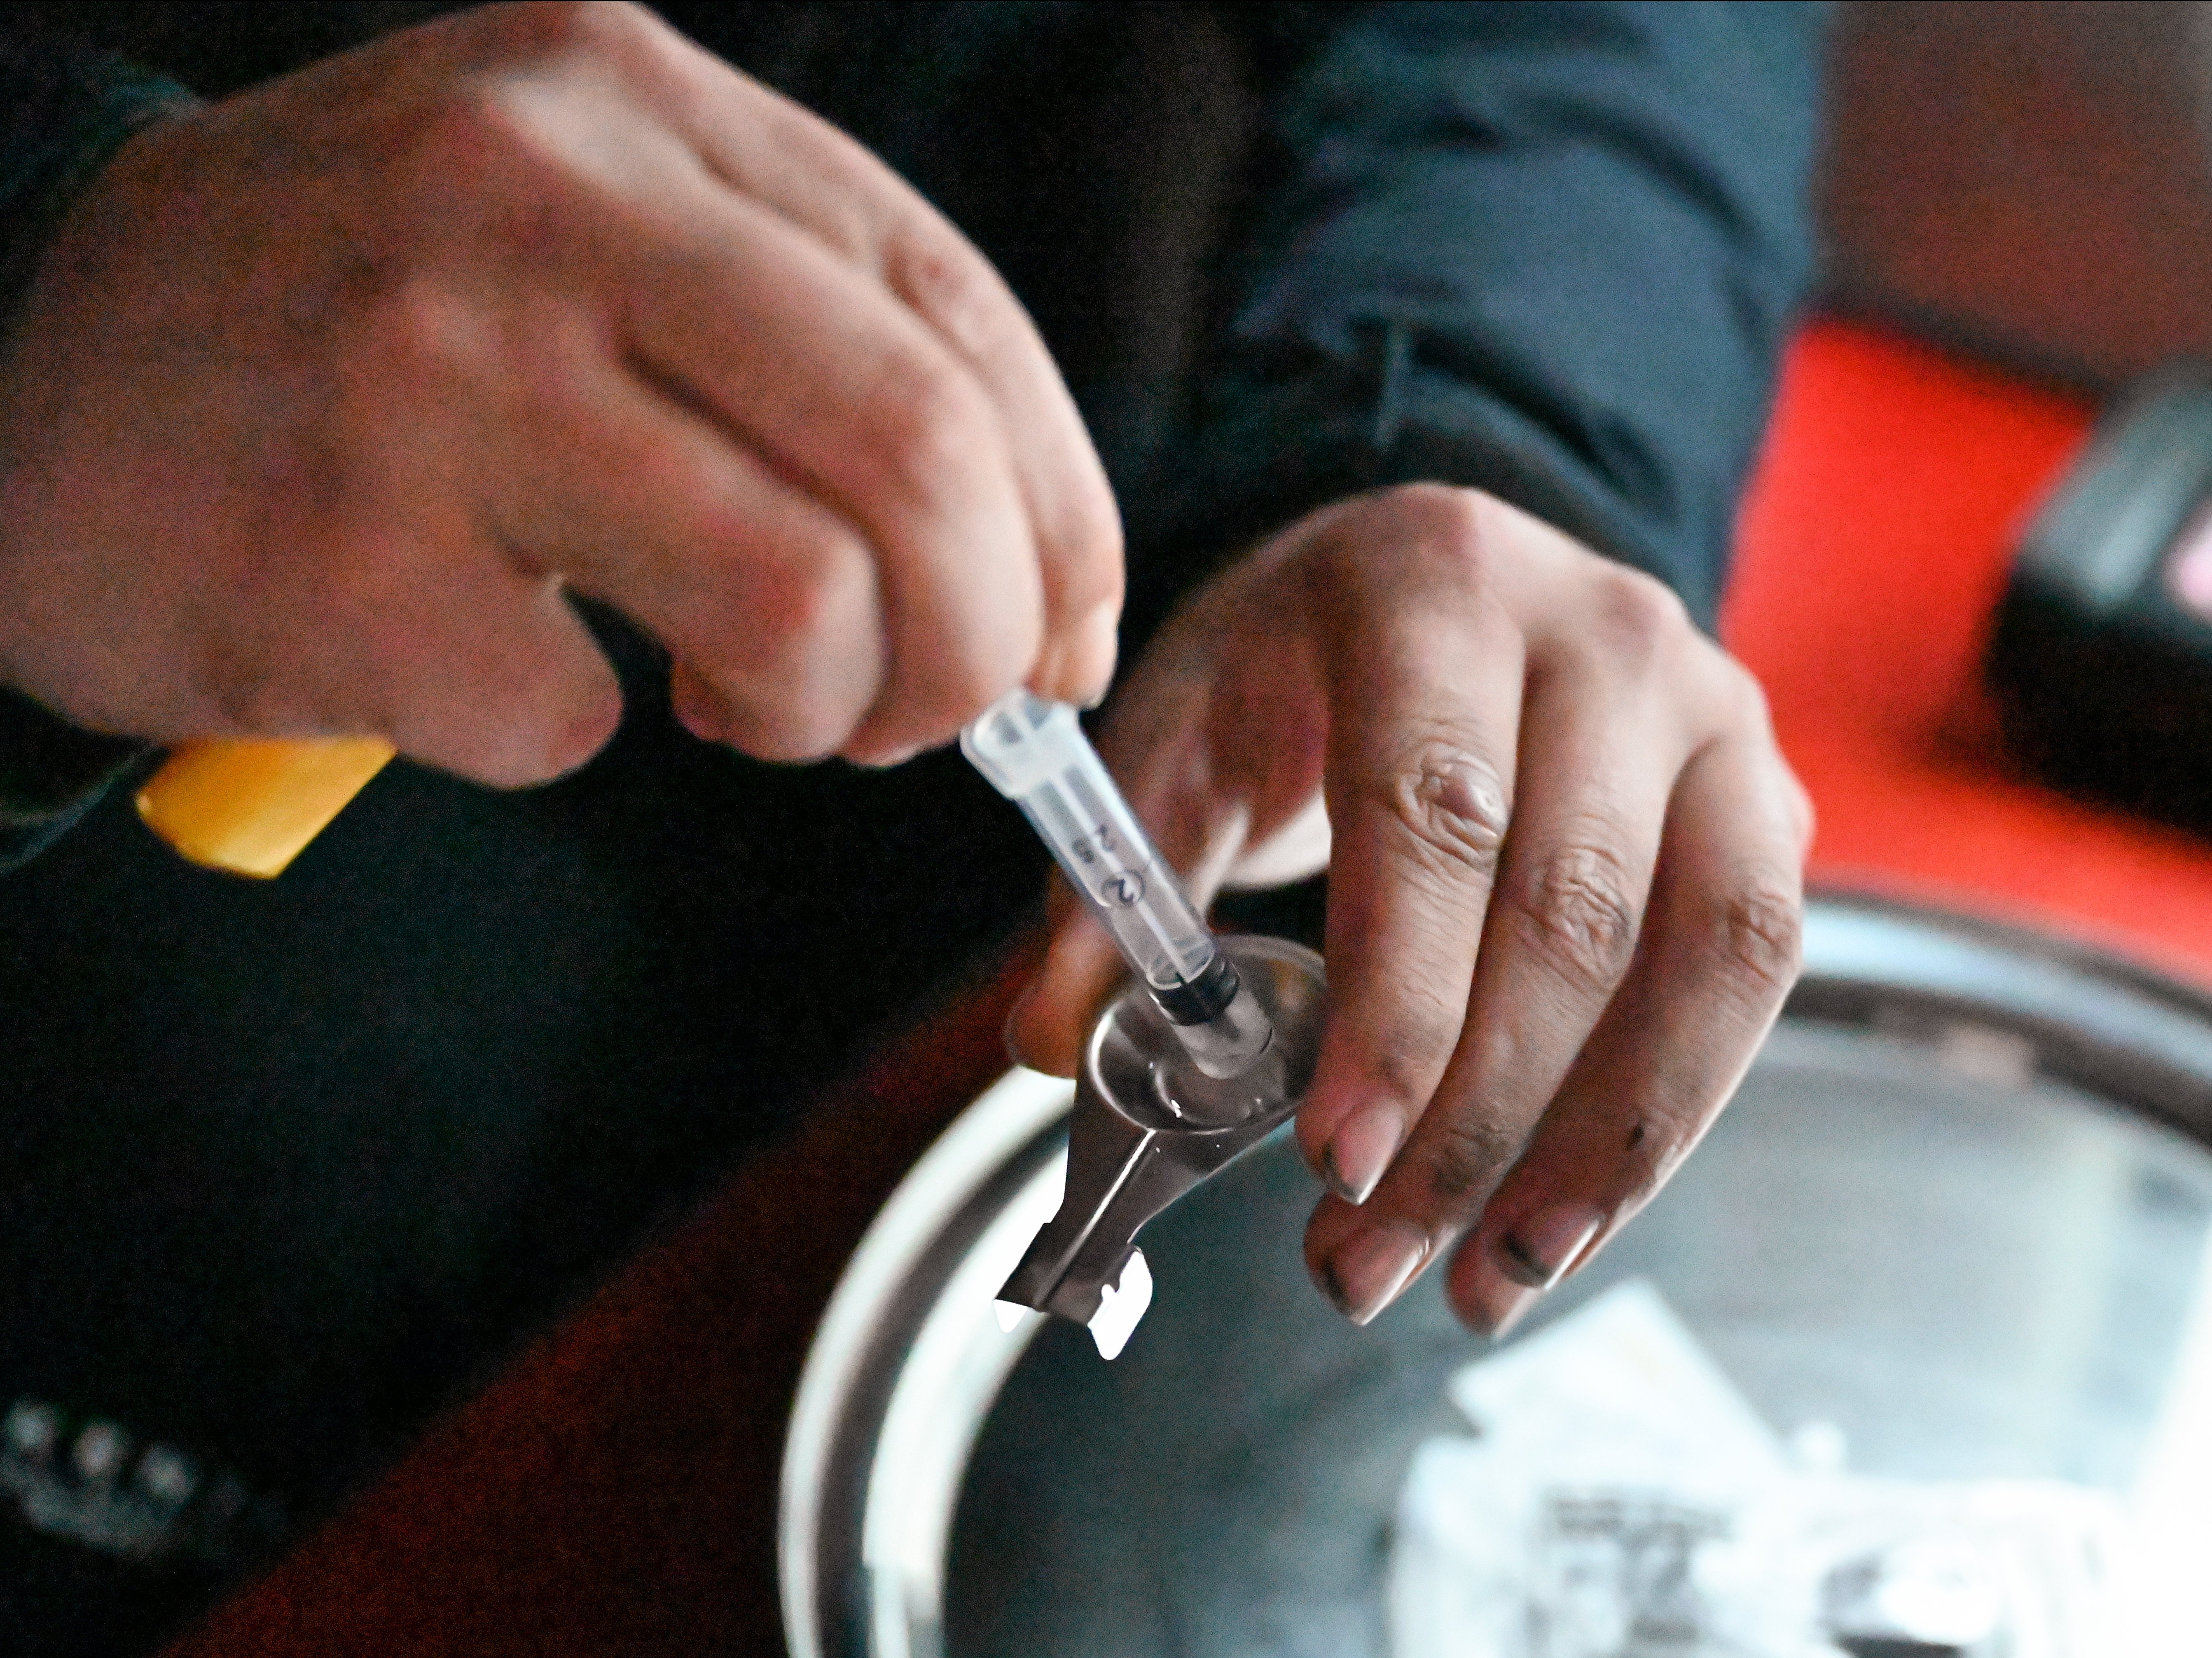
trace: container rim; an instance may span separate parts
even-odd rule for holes
[[[790,1658],[942,1658],[938,1630],[951,1522],[973,1441],[1042,1317],[1032,1314],[1006,1331],[990,1315],[992,1290],[1058,1202],[1073,1083],[1017,1067],[1000,1077],[953,1121],[896,1189],[852,1254],[812,1339],[793,1403],[781,1471],[778,1582]],[[1784,1020],[1855,1027],[1936,1044],[1965,1036],[2010,1043],[2029,1067],[2212,1147],[2212,994],[2100,949],[2008,925],[1851,893],[1821,893],[1807,903],[1803,972],[1784,1011]]]

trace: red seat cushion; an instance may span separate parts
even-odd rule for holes
[[[1738,562],[1722,620],[1725,639],[1766,686],[1781,741],[1819,808],[1814,879],[2052,927],[2212,984],[2212,848],[2193,838],[2075,803],[2014,775],[1998,752],[1978,661],[2017,533],[2081,444],[2093,412],[2082,404],[1865,326],[1826,321],[1808,327],[1791,350],[1765,455],[1741,518]]]

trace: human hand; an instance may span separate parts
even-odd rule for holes
[[[694,732],[765,758],[887,761],[942,740],[1013,685],[1086,702],[1109,677],[1121,592],[1120,529],[1106,482],[1071,401],[1027,318],[986,261],[916,194],[853,141],[626,5],[493,5],[410,30],[134,137],[78,201],[39,268],[0,385],[0,678],[87,726],[158,741],[253,735],[380,734],[414,757],[494,784],[543,780],[587,759],[619,720],[618,687],[564,590],[615,604],[671,648],[677,713]]]
[[[1348,1317],[1364,1324],[1449,1249],[1449,1298],[1468,1323],[1498,1334],[1649,1200],[1727,1102],[1796,973],[1809,805],[1776,747],[1759,690],[1656,582],[1591,552],[1521,511],[1474,491],[1413,485],[1341,503],[1306,517],[1224,572],[1172,619],[1115,701],[1099,745],[1133,806],[1203,905],[1223,884],[1271,885],[1330,866],[1326,945],[1331,999],[1315,1077],[1297,1123],[1301,1145],[1330,1186],[1308,1227],[1308,1265]],[[1048,1070],[1072,1072],[1091,1015],[1118,978],[1111,946],[1059,893],[1048,961],[1009,1025],[1016,1051]]]

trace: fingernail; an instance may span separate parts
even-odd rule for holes
[[[1397,1152],[1403,1133],[1402,1123],[1387,1108],[1371,1106],[1358,1110],[1339,1127],[1324,1149],[1322,1175],[1327,1183],[1340,1197],[1356,1205],[1364,1204],[1374,1191]]]
[[[1503,1340],[1522,1320],[1540,1298],[1540,1291],[1516,1288],[1498,1299],[1495,1308],[1484,1320],[1483,1333],[1492,1341]]]
[[[902,765],[913,759],[922,751],[920,745],[912,745],[889,751],[856,762],[862,768],[874,770],[887,770]]]
[[[1356,1234],[1340,1247],[1322,1269],[1322,1287],[1340,1312],[1355,1325],[1365,1326],[1397,1297],[1430,1253],[1427,1234],[1407,1222],[1394,1220]]]
[[[1540,1292],[1509,1280],[1498,1267],[1496,1250],[1483,1250],[1471,1258],[1462,1255],[1454,1286],[1460,1312],[1467,1323],[1478,1333],[1493,1341],[1502,1339],[1540,1298]]]
[[[1606,1222],[1607,1214],[1590,1204],[1574,1202],[1543,1210],[1498,1235],[1493,1254],[1499,1270],[1516,1283],[1539,1293],[1554,1285]]]
[[[1092,671],[1099,674],[1098,689],[1081,704],[1085,711],[1102,706],[1110,688],[1113,666],[1118,655],[1120,606],[1116,601],[1098,606],[1085,618],[1079,628],[1080,659],[1086,666],[1098,664]]]

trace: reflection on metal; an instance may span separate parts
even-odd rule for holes
[[[792,1658],[939,1658],[951,1517],[975,1436],[1042,1318],[1001,1330],[991,1292],[1060,1199],[1072,1086],[1017,1070],[985,1094],[916,1166],[855,1253],[809,1356],[790,1428],[783,1472],[780,1572]],[[1808,916],[1805,972],[1786,1021],[1904,1038],[1940,1068],[1990,1081],[2045,1079],[2212,1142],[2212,998],[2083,949],[2017,932],[1854,899],[1815,901]],[[1178,1299],[1177,1262],[1156,1260],[1166,1303]],[[2046,1299],[2055,1311],[2065,1286],[2051,1283]]]
[[[1065,1172],[1064,1121],[1074,1094],[1073,1083],[1018,1068],[980,1097],[916,1164],[862,1239],[822,1320],[805,1368],[787,1433],[781,1484],[778,1569],[791,1653],[929,1653],[904,1637],[913,1622],[933,1629],[933,1596],[909,1591],[911,1555],[926,1551],[940,1563],[960,1472],[975,1430],[1042,1318],[1036,1314],[1005,1330],[993,1315],[992,1292],[1038,1224],[1058,1206]]]
[[[1789,1007],[1790,1016],[1869,1027],[1959,1048],[1957,1029],[1970,1024],[2032,1044],[2035,1072],[2124,1103],[2203,1141],[2212,1142],[2212,997],[2081,948],[1998,926],[1921,915],[1869,901],[1829,900],[1812,905],[1807,917],[1804,977]]]
[[[2208,1236],[2200,1259],[2197,1296],[2183,1334],[2164,1405],[2151,1426],[2127,1502],[2137,1547],[2136,1635],[2144,1652],[2184,1652],[2202,1642],[2203,1624],[2203,1573],[2212,1555],[2212,1236]]]
[[[1113,1357],[1149,1301],[1150,1274],[1144,1271],[1142,1300],[1124,1269],[1141,1265],[1133,1239],[1146,1222],[1289,1120],[1304,1094],[1317,1052],[1325,984],[1319,956],[1302,946],[1271,937],[1225,940],[1224,947],[1274,1026],[1274,1039],[1259,1062],[1234,1079],[1213,1080],[1189,1062],[1167,1021],[1140,987],[1127,988],[1102,1015],[1087,1044],[1070,1125],[1069,1176],[1062,1207],[1041,1230],[999,1294],[1000,1299],[1093,1326],[1102,1355]],[[1110,1341],[1093,1323],[1103,1318],[1121,1338]],[[1104,1303],[1121,1287],[1109,1319]]]
[[[1118,1357],[1151,1302],[1153,1286],[1149,1267],[1141,1249],[1132,1248],[1117,1282],[1103,1287],[1099,1309],[1089,1319],[1088,1328],[1100,1356],[1108,1362]]]

